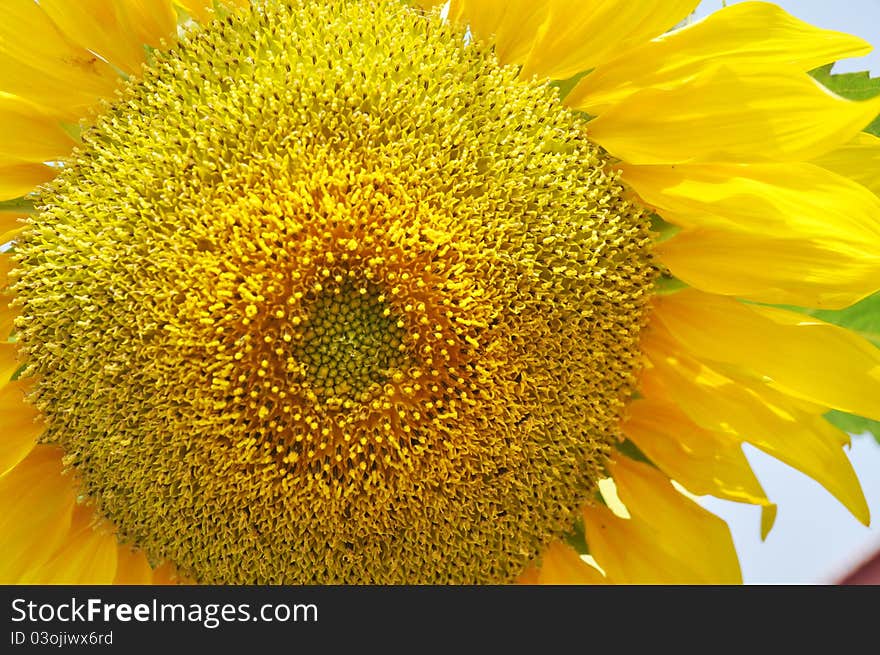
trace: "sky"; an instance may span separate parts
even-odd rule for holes
[[[822,487],[802,474],[756,449],[745,446],[746,453],[769,498],[780,506],[775,527],[764,543],[760,541],[759,528],[760,512],[758,508],[706,497],[702,501],[705,506],[728,521],[740,558],[744,581],[748,583],[831,583],[880,546],[880,445],[868,435],[854,437],[849,455],[863,486],[873,519],[871,528],[862,526]],[[880,0],[778,0],[774,3],[801,19],[814,25],[858,35],[880,48]],[[871,71],[872,76],[880,76],[880,52],[876,51],[865,57],[844,61],[835,65],[833,72]],[[704,17],[723,6],[721,0],[704,0],[696,12],[696,18]],[[742,0],[728,0],[728,6]]]

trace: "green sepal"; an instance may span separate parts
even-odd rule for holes
[[[590,71],[589,70],[578,73],[571,77],[564,80],[554,80],[550,82],[550,86],[556,88],[559,94],[560,99],[564,99],[574,88]]]
[[[585,531],[582,518],[578,516],[571,530],[564,538],[566,543],[577,551],[579,554],[584,555],[589,554],[589,548],[586,541],[585,535]]]
[[[624,439],[623,441],[616,444],[617,450],[629,458],[649,465],[655,468],[657,468],[655,464],[629,439]]]
[[[0,201],[0,211],[13,212],[29,212],[33,211],[33,203],[28,199],[23,197],[15,199]]]
[[[825,415],[826,420],[847,433],[858,436],[867,433],[871,434],[880,443],[880,421],[874,420],[859,416],[836,410],[832,410]]]
[[[650,229],[654,234],[653,243],[660,243],[670,238],[682,230],[680,227],[668,222],[655,212],[650,213]]]

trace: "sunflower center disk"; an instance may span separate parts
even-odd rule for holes
[[[154,59],[84,135],[82,146],[40,196],[42,209],[17,247],[18,335],[38,382],[33,400],[47,418],[46,441],[61,446],[84,499],[115,526],[119,539],[142,548],[154,562],[170,561],[186,576],[206,583],[463,583],[511,581],[548,543],[570,531],[580,506],[594,491],[640,362],[638,339],[653,276],[646,216],[629,202],[582,119],[562,107],[553,88],[517,79],[517,70],[499,67],[490,48],[473,43],[455,28],[393,2],[266,3],[197,29]]]
[[[366,400],[370,389],[386,382],[393,371],[400,369],[407,361],[404,326],[403,320],[393,314],[384,297],[374,285],[358,286],[350,282],[323,292],[313,303],[299,344],[295,350],[295,359],[302,363],[305,377],[315,394],[332,404],[342,405],[346,400],[359,399]]]

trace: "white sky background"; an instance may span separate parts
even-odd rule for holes
[[[769,498],[780,506],[776,524],[766,542],[760,542],[759,529],[760,512],[757,508],[707,497],[702,501],[705,506],[728,521],[739,553],[745,583],[831,583],[880,546],[880,445],[868,436],[856,436],[849,454],[863,487],[872,515],[872,526],[867,528],[858,523],[830,494],[812,480],[756,449],[746,446],[746,453]],[[775,4],[810,24],[858,35],[875,45],[876,51],[865,57],[843,61],[835,65],[833,72],[871,71],[872,76],[880,77],[880,0],[776,0]],[[704,0],[696,12],[696,18],[704,17],[722,7],[722,0]],[[743,0],[728,0],[728,6]]]

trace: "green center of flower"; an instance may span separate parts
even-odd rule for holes
[[[295,358],[303,366],[305,378],[315,394],[330,403],[341,404],[347,399],[364,399],[370,389],[387,381],[392,372],[403,367],[407,361],[404,325],[402,320],[393,314],[382,293],[373,285],[358,286],[346,280],[323,290],[310,306],[301,341],[295,349]]]
[[[490,48],[470,42],[458,28],[391,1],[279,2],[272,0],[190,32],[171,52],[159,53],[85,134],[82,146],[40,195],[42,209],[17,247],[18,335],[38,381],[33,399],[49,423],[44,440],[63,447],[84,499],[115,526],[119,539],[143,549],[153,562],[171,561],[183,575],[206,583],[511,582],[553,540],[567,533],[600,477],[640,361],[638,340],[653,276],[646,216],[629,202],[582,119],[562,107],[554,88],[518,79],[516,70],[499,66]]]

